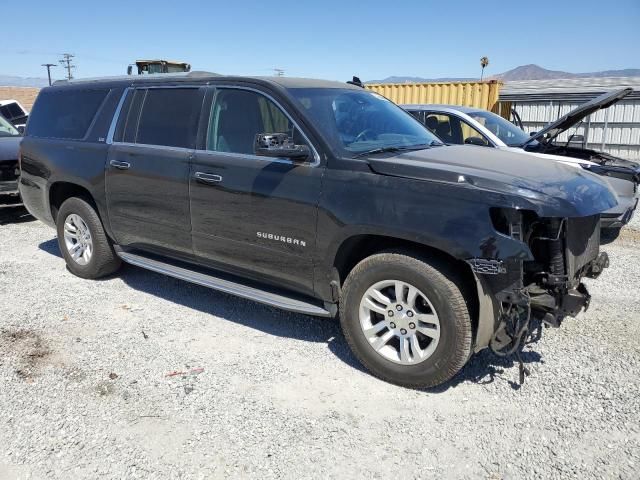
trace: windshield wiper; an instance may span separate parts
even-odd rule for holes
[[[389,153],[402,151],[413,150],[420,150],[430,148],[431,146],[440,145],[440,143],[434,144],[432,141],[431,144],[425,144],[405,146],[392,146],[380,147],[366,151],[355,154],[353,158],[358,158],[369,155],[381,153]]]

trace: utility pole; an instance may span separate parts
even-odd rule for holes
[[[69,80],[73,79],[73,76],[71,72],[72,69],[76,68],[76,66],[72,64],[72,59],[75,55],[67,53],[63,53],[62,56],[63,57],[59,62],[63,67],[67,69],[67,79]]]
[[[50,70],[52,66],[53,67],[57,66],[55,64],[47,63],[48,64],[44,64],[40,65],[43,66],[47,68],[48,80],[49,86],[53,85],[52,84]]]

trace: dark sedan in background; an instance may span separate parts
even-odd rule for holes
[[[7,194],[18,194],[18,182],[19,174],[18,155],[19,145],[22,137],[18,130],[2,116],[0,116],[0,195]]]

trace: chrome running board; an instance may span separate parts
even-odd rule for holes
[[[292,298],[279,294],[266,291],[212,275],[199,272],[167,263],[141,255],[128,252],[116,247],[116,253],[124,262],[166,275],[230,294],[247,299],[293,312],[316,316],[328,317],[333,316],[328,310],[312,303]]]

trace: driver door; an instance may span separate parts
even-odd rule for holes
[[[190,179],[190,204],[193,246],[195,254],[227,270],[267,281],[273,280],[305,293],[311,293],[313,288],[313,259],[315,251],[316,221],[323,168],[313,155],[306,161],[302,162],[289,159],[258,156],[254,154],[255,135],[259,133],[287,133],[298,144],[306,144],[314,152],[313,147],[282,107],[270,96],[257,90],[238,87],[222,87],[216,89],[209,113],[203,149],[196,151],[191,164]]]

